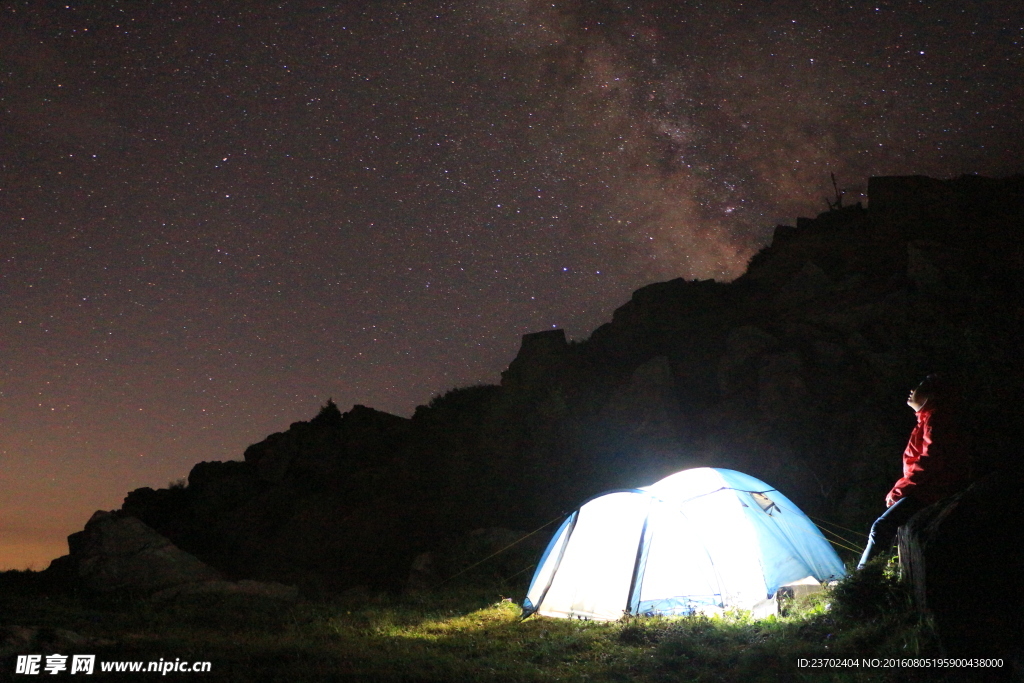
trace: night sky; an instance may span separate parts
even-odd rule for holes
[[[449,388],[498,380],[524,333],[559,327],[583,339],[643,284],[677,277],[732,280],[776,225],[825,211],[834,172],[849,204],[861,199],[871,174],[1002,175],[1024,172],[1024,5],[1018,0],[918,2],[557,1],[517,0],[305,3],[141,1],[0,3],[0,568],[44,568],[96,509],[117,509],[128,490],[183,479],[196,461],[240,459],[245,447],[314,414],[329,396],[344,410],[356,402],[403,415]]]

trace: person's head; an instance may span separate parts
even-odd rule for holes
[[[942,384],[942,379],[939,374],[935,373],[927,375],[922,382],[909,393],[907,404],[916,411],[920,411],[929,401],[934,401],[940,391]]]

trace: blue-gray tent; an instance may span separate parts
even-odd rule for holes
[[[648,487],[609,492],[589,500],[565,520],[555,534],[539,562],[524,604],[524,615],[613,620],[626,615],[676,615],[739,608],[765,614],[781,586],[816,583],[843,577],[845,569],[836,552],[809,518],[782,493],[754,477],[724,468],[696,468],[673,474]]]

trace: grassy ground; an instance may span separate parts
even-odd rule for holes
[[[478,681],[903,681],[968,680],[963,669],[943,677],[931,669],[814,669],[797,667],[798,659],[939,656],[927,625],[913,615],[901,586],[879,568],[848,580],[829,593],[790,608],[787,616],[755,622],[738,613],[718,620],[703,617],[630,619],[608,624],[540,618],[520,619],[520,606],[493,588],[450,589],[447,593],[404,598],[359,594],[282,605],[268,600],[211,598],[161,605],[127,597],[112,600],[42,592],[34,574],[18,572],[0,573],[0,627],[14,625],[70,630],[80,635],[109,641],[60,654],[97,654],[97,660],[211,661],[211,673],[168,673],[169,678],[211,681],[433,681],[451,683]],[[33,680],[35,676],[13,676],[14,656],[0,658],[0,679]],[[108,674],[108,680],[146,680],[161,674]],[[105,679],[99,671],[88,679]]]

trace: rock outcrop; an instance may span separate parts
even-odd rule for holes
[[[901,529],[899,542],[902,569],[913,589],[917,607],[932,617],[949,657],[991,657],[1020,662],[1024,657],[1024,586],[1019,579],[1024,563],[1024,479],[995,471],[959,494],[921,511]]]
[[[746,273],[732,283],[675,279],[641,288],[586,340],[568,341],[560,329],[527,335],[499,384],[461,388],[436,397],[407,420],[358,405],[343,414],[330,402],[313,420],[298,422],[246,450],[243,462],[198,463],[184,488],[140,489],[129,494],[122,508],[229,578],[267,580],[337,589],[355,586],[402,588],[415,558],[477,528],[532,529],[605,489],[644,485],[684,467],[705,465],[738,468],[775,485],[809,513],[846,527],[866,529],[881,509],[883,495],[899,475],[900,459],[914,416],[904,404],[907,389],[926,372],[943,369],[963,383],[976,445],[986,467],[1014,468],[1023,432],[1016,411],[1018,387],[1024,385],[1024,177],[997,180],[974,177],[943,181],[917,177],[871,178],[868,206],[843,207],[775,229],[772,242],[751,259]]]
[[[192,468],[186,488],[159,490],[139,489],[128,494],[122,510],[152,525],[178,546],[218,569],[226,578],[284,582],[316,590],[342,588],[348,585],[397,582],[407,569],[406,561],[415,551],[380,540],[402,537],[408,524],[402,517],[416,507],[416,496],[398,497],[395,492],[410,489],[409,479],[417,474],[408,468],[404,437],[409,420],[358,405],[344,415],[330,402],[313,420],[293,423],[286,432],[273,434],[246,449],[243,462],[202,462]]]
[[[221,579],[220,573],[177,547],[166,538],[133,516],[112,512],[96,511],[83,530],[68,537],[70,563],[77,578],[85,588],[98,592],[127,592],[147,594],[174,586]]]
[[[50,573],[93,593],[126,593],[165,602],[184,597],[237,595],[293,602],[298,598],[298,587],[273,582],[224,580],[221,573],[178,547],[137,518],[123,512],[96,511],[82,531],[68,536],[69,554],[51,563]]]
[[[59,652],[77,652],[94,651],[98,648],[108,647],[116,643],[112,640],[85,636],[70,630],[55,628],[32,626],[6,625],[0,627],[0,660],[16,654],[33,654]]]

